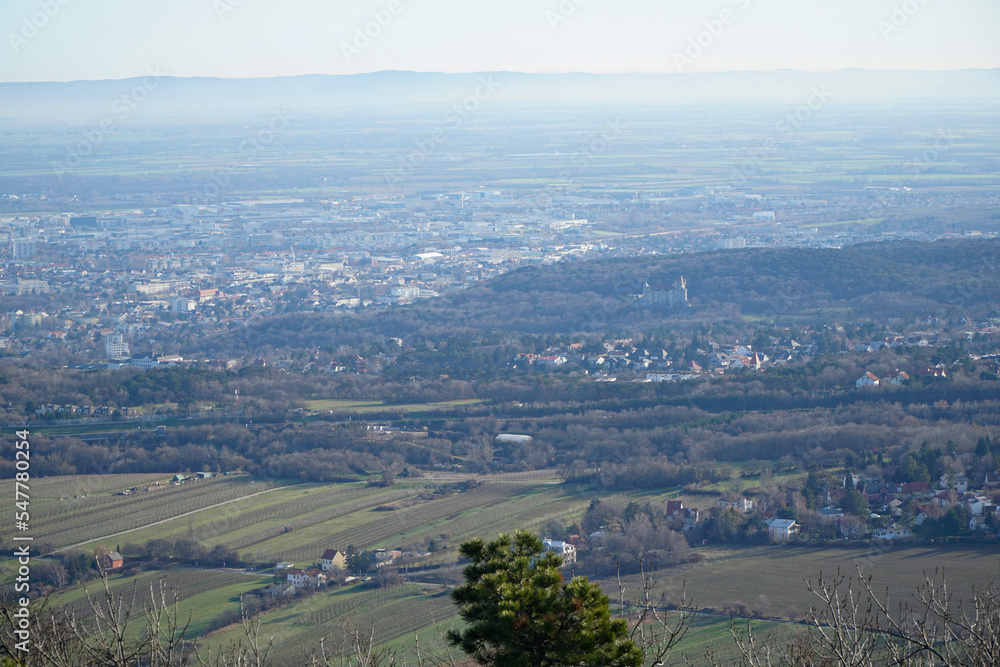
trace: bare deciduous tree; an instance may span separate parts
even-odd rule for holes
[[[832,579],[806,583],[818,602],[806,615],[807,632],[793,642],[773,641],[756,633],[750,620],[744,628],[733,623],[732,634],[742,658],[730,664],[751,667],[824,667],[828,666],[877,667],[941,666],[946,667],[989,667],[1000,663],[1000,589],[992,582],[982,589],[974,590],[970,599],[956,600],[949,591],[943,572],[934,572],[907,601],[893,604],[888,591],[878,592],[873,589],[870,577],[864,577],[859,570],[857,579],[847,578],[838,572]],[[710,654],[708,660],[713,667],[724,664]]]
[[[640,562],[640,574],[639,595],[637,599],[627,599],[626,592],[628,585],[619,572],[616,579],[619,591],[619,614],[628,619],[630,624],[630,638],[643,652],[645,665],[663,665],[668,657],[690,628],[697,614],[694,603],[687,598],[685,587],[679,601],[670,605],[664,593],[655,598],[653,593],[656,583],[655,577],[645,570],[644,564]]]

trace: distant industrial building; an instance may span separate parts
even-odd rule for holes
[[[36,254],[37,248],[35,241],[26,240],[12,241],[12,256],[14,260],[23,259],[28,259],[32,257]]]
[[[76,216],[70,218],[70,226],[75,229],[99,229],[99,222],[97,216]]]
[[[122,359],[130,356],[130,349],[127,343],[123,342],[123,335],[117,332],[104,335],[104,341],[107,357],[111,359]]]

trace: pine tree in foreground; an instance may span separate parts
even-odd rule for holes
[[[482,665],[513,667],[553,667],[577,665],[620,667],[640,667],[644,661],[642,651],[630,640],[626,621],[612,618],[608,598],[597,586],[584,577],[575,577],[567,583],[560,571],[562,557],[546,550],[538,537],[525,531],[518,531],[513,534],[502,534],[487,544],[478,539],[461,544],[461,554],[472,561],[464,570],[465,581],[451,593],[467,627],[449,632],[448,639]]]

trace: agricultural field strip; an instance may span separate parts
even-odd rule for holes
[[[406,532],[407,527],[421,525],[459,515],[463,512],[477,507],[493,505],[508,497],[516,495],[533,485],[497,484],[485,484],[471,490],[441,499],[423,503],[414,507],[385,513],[385,519],[371,521],[366,524],[342,530],[310,543],[279,551],[275,555],[278,559],[295,561],[314,558],[331,545],[353,545],[364,548]]]
[[[153,473],[118,473],[105,475],[81,475],[44,477],[31,481],[35,499],[42,501],[55,500],[68,495],[78,495],[82,493],[105,493],[166,480],[166,475]],[[0,494],[14,494],[14,479],[0,480]]]
[[[666,665],[683,665],[685,657],[694,664],[705,657],[707,651],[711,651],[716,660],[723,664],[739,664],[739,660],[742,656],[731,634],[732,620],[724,617],[702,617],[696,618],[692,627],[674,649],[667,661]],[[806,632],[806,628],[796,625],[757,620],[753,622],[755,635],[767,645],[788,645],[795,636]],[[737,630],[746,634],[746,622],[741,619],[735,619]]]
[[[154,526],[159,525],[203,511],[215,508],[232,502],[236,502],[251,497],[271,492],[281,487],[272,487],[272,488],[250,494],[249,496],[241,496],[231,500],[227,500],[213,505],[202,506],[190,511],[163,519],[158,520],[114,533],[88,539],[59,548],[55,549],[54,552],[64,551],[68,549],[82,546],[94,542],[102,540],[109,539]]]
[[[39,499],[34,515],[35,520],[49,525],[63,521],[71,521],[81,517],[85,517],[110,507],[120,508],[147,502],[151,499],[163,500],[181,497],[192,492],[192,487],[172,486],[165,486],[154,491],[130,496],[118,496],[106,491],[99,492],[91,491],[84,497],[64,497],[60,499],[50,498]],[[233,484],[233,481],[217,482],[210,480],[200,483],[199,489],[201,493],[209,489],[221,488],[219,484]],[[94,492],[99,495],[89,495]]]
[[[495,486],[481,486],[471,491],[424,503],[413,508],[407,508],[385,513],[384,519],[374,521],[335,533],[332,537],[338,543],[370,546],[380,541],[406,534],[408,528],[412,526],[417,527],[452,519],[467,511],[495,504],[510,496],[518,494],[522,490]],[[315,549],[319,543],[307,544],[305,549]]]
[[[878,590],[888,588],[897,592],[897,601],[906,597],[924,582],[924,573],[932,575],[937,568],[945,567],[950,591],[957,596],[967,596],[973,583],[978,588],[997,578],[997,559],[995,553],[973,548],[904,546],[873,553],[858,549],[831,547],[771,547],[753,550],[744,556],[714,558],[689,568],[683,566],[662,573],[656,591],[677,596],[683,583],[699,606],[721,606],[726,600],[740,600],[750,604],[761,594],[766,594],[773,610],[779,612],[793,606],[801,612],[816,602],[807,589],[805,581],[816,581],[821,573],[829,577],[839,570],[846,577],[856,578],[855,565],[861,565]],[[755,572],[753,577],[740,576],[746,572]]]
[[[550,495],[543,493],[530,493],[527,497],[515,496],[485,508],[469,511],[447,523],[448,531],[454,539],[474,533],[478,536],[487,537],[482,534],[484,527],[502,522],[510,528],[512,524],[521,525],[517,518],[523,514],[554,502]],[[406,535],[410,539],[420,539],[440,532],[440,526],[425,527],[419,524],[416,532]]]
[[[449,596],[429,597],[419,599],[402,599],[390,602],[381,609],[369,609],[361,614],[351,617],[351,621],[362,628],[369,627],[374,623],[376,630],[375,640],[377,644],[384,644],[431,626],[436,623],[455,616],[457,612]],[[334,638],[343,642],[343,638]]]
[[[374,497],[369,494],[364,494],[362,498],[349,503],[338,505],[318,512],[314,511],[309,513],[294,521],[281,526],[276,526],[254,532],[230,541],[221,541],[238,550],[272,539],[286,532],[286,528],[295,529],[318,524],[413,495],[413,490],[400,489],[393,492],[379,494]],[[271,517],[265,516],[256,522],[260,522],[279,517]]]
[[[391,594],[391,590],[382,588],[363,592],[303,614],[292,623],[292,626],[320,624],[340,616],[350,610],[362,605],[367,605],[376,600],[384,598]]]
[[[187,487],[180,485],[165,485],[148,492],[143,492],[128,496],[112,495],[110,491],[91,492],[86,497],[42,498],[36,518],[50,522],[71,519],[110,506],[118,507],[146,502],[150,499],[169,499],[192,493],[195,486],[200,492],[240,483],[243,480],[204,480]]]
[[[572,499],[556,500],[530,508],[523,509],[516,515],[512,517],[501,518],[500,520],[507,524],[514,523],[519,527],[529,529],[533,527],[545,524],[556,519],[561,519],[567,515],[576,512],[581,512],[586,509],[586,504]]]
[[[233,546],[233,541],[255,532],[254,527],[288,517],[307,514],[323,507],[366,495],[373,495],[377,492],[369,487],[359,486],[313,489],[303,492],[303,486],[282,488],[265,496],[248,497],[246,502],[231,503],[216,511],[203,512],[192,525],[175,522],[166,522],[154,537],[166,537],[193,529],[195,539],[207,546],[223,543]],[[136,538],[140,541],[146,536],[140,533]],[[220,536],[234,535],[225,539],[214,539]],[[295,523],[300,523],[306,519],[298,518]],[[291,527],[296,524],[282,523]]]
[[[232,494],[242,488],[243,484],[229,484],[225,486],[209,485],[202,487],[195,494],[190,487],[182,492],[176,490],[151,492],[150,496],[109,496],[98,498],[99,502],[85,504],[81,507],[76,501],[70,502],[73,506],[60,513],[45,512],[45,506],[33,519],[38,532],[35,537],[55,542],[52,536],[64,531],[79,531],[89,525],[107,522],[116,522],[135,513],[137,508],[145,507],[147,511],[179,501],[189,506],[191,499],[203,497],[207,494]],[[60,501],[50,501],[49,506]]]
[[[177,591],[177,600],[182,600],[213,589],[220,588],[238,581],[238,575],[228,573],[193,570],[183,571],[174,570],[166,572],[159,572],[146,576],[120,580],[108,586],[115,600],[121,599],[136,606],[133,613],[141,611],[151,601],[151,589],[158,594],[158,583],[161,578],[165,580],[168,590],[168,601],[173,602],[172,591]],[[83,620],[93,615],[88,599],[84,596],[64,605],[65,610]],[[99,583],[89,582],[86,587],[95,602],[104,603],[104,592]],[[134,602],[132,597],[133,587],[135,592]]]
[[[149,508],[165,506],[172,503],[200,497],[206,494],[223,492],[243,486],[243,484],[204,484],[200,481],[196,487],[177,486],[132,496],[107,496],[96,500],[100,502],[90,502],[78,503],[74,501],[65,501],[62,505],[64,509],[58,512],[46,512],[47,507],[43,507],[43,511],[37,515],[35,519],[43,530],[52,528],[51,532],[57,532],[60,525],[69,523],[76,526],[85,525],[78,522],[82,519],[91,518],[96,514],[111,510],[117,514],[126,515],[141,507]]]
[[[428,626],[439,620],[453,616],[456,612],[449,596],[414,596],[414,587],[406,586],[386,591],[372,591],[380,595],[364,594],[343,602],[344,606],[332,605],[308,614],[314,618],[312,627],[296,633],[276,646],[274,657],[277,664],[302,658],[302,653],[319,647],[321,641],[336,654],[340,652],[344,638],[337,622],[349,619],[359,628],[369,628],[373,622],[376,630],[376,643],[382,644]],[[363,606],[359,612],[348,616],[348,612]],[[297,620],[292,627],[301,627],[305,623]]]
[[[120,533],[135,529],[163,519],[170,519],[177,515],[205,509],[211,506],[245,497],[248,487],[257,492],[268,490],[242,484],[232,486],[207,489],[203,492],[179,497],[157,498],[152,502],[123,503],[122,505],[106,508],[101,512],[90,512],[50,523],[40,519],[37,524],[40,532],[36,536],[60,546],[69,543],[85,541],[111,527],[118,528]],[[130,499],[122,496],[123,501]]]
[[[501,532],[508,532],[517,528],[531,529],[536,526],[542,526],[555,519],[563,519],[566,515],[581,511],[586,508],[586,503],[571,498],[555,500],[548,496],[540,494],[534,494],[528,498],[518,499],[478,512],[468,514],[447,525],[452,541],[458,542],[477,537],[490,538]],[[423,529],[405,538],[410,541],[437,534],[441,527]],[[438,552],[447,557],[441,560],[436,553],[426,563],[455,562],[456,553],[452,552]],[[480,517],[480,513],[490,512],[490,517],[485,519]]]
[[[303,625],[302,619],[309,616],[316,605],[323,605],[318,611],[331,607],[343,605],[347,608],[354,608],[354,599],[366,603],[385,597],[388,593],[388,589],[379,589],[368,591],[356,592],[346,589],[340,589],[325,595],[323,593],[294,602],[291,606],[279,608],[265,613],[259,617],[261,622],[261,636],[278,636],[286,640],[290,640],[286,635],[295,630],[289,630]],[[242,632],[236,625],[214,632],[209,639],[210,643],[225,645],[227,641],[238,636],[242,637]],[[324,605],[323,597],[333,597],[335,601]]]

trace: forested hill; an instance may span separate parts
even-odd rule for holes
[[[238,347],[268,344],[278,347],[360,342],[385,337],[419,334],[433,338],[462,331],[491,330],[535,333],[608,332],[613,334],[657,328],[680,329],[701,326],[704,322],[738,321],[746,317],[783,321],[830,321],[944,318],[985,318],[1000,307],[1000,239],[963,239],[928,242],[889,242],[857,245],[839,249],[788,248],[782,249],[759,248],[691,254],[567,262],[544,266],[531,265],[457,293],[388,310],[342,315],[296,313],[274,318],[236,334],[240,338],[218,341]],[[680,312],[636,308],[633,295],[640,293],[645,282],[670,284],[682,274],[687,280],[691,308]]]

